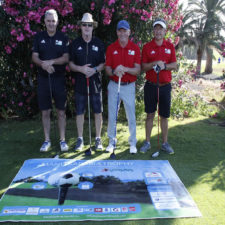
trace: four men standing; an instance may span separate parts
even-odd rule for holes
[[[97,26],[97,22],[94,21],[91,14],[85,13],[79,23],[81,31],[81,36],[74,40],[70,46],[70,53],[69,66],[74,75],[75,81],[74,85],[76,113],[76,120],[78,137],[76,143],[75,150],[82,150],[83,146],[83,136],[84,114],[87,101],[89,97],[94,114],[96,135],[95,144],[96,150],[103,150],[101,139],[102,119],[102,92],[100,72],[105,68],[106,73],[109,77],[108,92],[108,130],[109,144],[105,151],[112,153],[116,146],[116,117],[121,99],[124,105],[128,122],[130,137],[129,136],[130,153],[137,153],[136,142],[135,89],[135,83],[137,76],[141,71],[141,63],[140,50],[138,46],[129,40],[130,32],[130,25],[125,19],[118,22],[116,31],[118,39],[107,47],[105,64],[105,51],[103,42],[97,38],[93,36],[93,31]],[[45,23],[47,30],[35,36],[32,58],[35,64],[37,64],[39,73],[38,80],[38,94],[39,106],[42,111],[42,119],[45,137],[45,141],[40,150],[47,151],[51,145],[50,138],[50,117],[52,98],[54,98],[57,110],[59,131],[60,135],[60,146],[62,151],[67,151],[68,147],[65,141],[65,129],[66,121],[65,110],[66,100],[65,79],[64,75],[65,71],[65,66],[68,61],[68,40],[61,32],[55,31],[58,24],[58,17],[55,10],[47,10],[45,16]],[[142,70],[146,72],[146,81],[144,91],[145,110],[147,114],[146,121],[146,140],[140,150],[143,154],[150,148],[150,137],[158,99],[157,94],[156,74],[152,68],[157,65],[160,69],[159,78],[159,112],[163,143],[161,148],[170,154],[175,153],[167,141],[168,133],[168,118],[170,114],[171,90],[171,70],[176,69],[176,59],[174,46],[164,39],[166,32],[166,24],[164,20],[158,19],[153,24],[154,39],[144,46],[142,54]]]

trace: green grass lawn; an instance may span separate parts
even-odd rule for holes
[[[78,225],[84,224],[87,225],[97,225],[101,224],[114,225],[217,225],[225,225],[224,211],[225,205],[225,128],[212,124],[209,118],[203,117],[191,118],[183,120],[169,120],[169,140],[175,151],[175,155],[171,156],[162,153],[158,159],[163,160],[168,160],[188,190],[204,217],[201,218],[160,219],[156,220],[130,221],[110,221],[104,222],[97,221],[75,222],[56,222],[42,223],[40,224],[59,225],[63,224]],[[1,179],[0,188],[0,196],[4,193],[12,180],[15,176],[25,160],[33,158],[46,158],[53,157],[59,149],[58,141],[54,140],[54,134],[52,138],[52,150],[46,153],[40,153],[39,149],[43,139],[43,134],[40,120],[33,120],[29,121],[0,121],[0,132],[1,136],[0,143],[1,147],[0,154],[0,175]],[[157,151],[157,127],[154,127],[151,141],[152,145],[152,150],[145,154],[129,155],[128,130],[127,123],[118,122],[118,143],[116,152],[117,160],[150,160],[152,152]],[[61,154],[61,157],[66,158],[106,160],[110,158],[108,153],[95,153],[90,157],[85,157],[83,153],[76,153],[72,150],[76,140],[75,120],[68,120],[67,133],[67,138],[70,148],[70,152]],[[144,121],[137,121],[137,137],[138,141],[137,146],[139,149],[145,137]],[[104,146],[108,145],[107,140],[106,126],[107,122],[105,120],[103,128],[103,142]],[[88,148],[88,140],[87,121],[85,121],[85,147]],[[91,131],[94,135],[94,124]],[[12,225],[17,223],[3,223]],[[22,223],[25,225],[32,223]]]

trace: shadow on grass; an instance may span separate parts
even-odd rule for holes
[[[162,154],[156,159],[164,160],[168,160],[187,189],[198,183],[204,183],[209,185],[212,191],[217,190],[224,192],[225,184],[225,151],[224,138],[225,128],[208,123],[208,119],[204,119],[196,122],[175,121],[173,127],[169,128],[169,141],[175,151],[175,155]],[[54,140],[54,136],[52,131],[52,141],[53,145],[51,151],[44,153],[40,153],[39,150],[43,137],[43,133],[40,121],[26,121],[22,122],[14,121],[9,122],[1,122],[0,127],[1,138],[0,143],[1,147],[0,156],[0,178],[1,176],[0,190],[1,196],[15,176],[25,160],[33,158],[52,158],[59,150],[58,140]],[[157,128],[153,127],[153,136],[151,140],[152,148],[145,154],[139,154],[133,155],[129,154],[128,131],[127,124],[118,123],[118,139],[116,153],[116,160],[152,160],[151,154],[158,149],[157,138]],[[101,153],[93,152],[93,155],[89,157],[84,156],[84,151],[80,152],[74,152],[73,148],[76,141],[76,129],[74,120],[69,120],[67,124],[67,139],[70,146],[70,152],[60,154],[61,158],[93,160],[101,160],[110,159],[108,153]],[[167,225],[178,224],[176,219],[164,219],[162,220],[145,220],[141,221],[141,225]],[[137,140],[138,138],[137,148],[140,148],[145,137],[144,122],[141,124],[137,125]],[[107,221],[107,225],[136,225],[140,222],[130,221]],[[88,146],[89,138],[87,121],[85,121],[84,139],[85,141],[85,150]],[[107,127],[103,126],[102,138],[105,148],[108,144],[107,133]],[[54,223],[45,223],[49,225],[73,224],[80,225],[85,223],[83,222],[56,222]],[[88,225],[106,224],[104,222],[84,221]],[[92,122],[92,135],[95,134],[94,124]],[[193,224],[194,219],[187,219]],[[94,135],[91,142],[94,144]],[[3,223],[6,224],[19,224],[17,223]],[[205,195],[207,199],[207,193],[200,193]],[[22,223],[26,225],[31,223]]]

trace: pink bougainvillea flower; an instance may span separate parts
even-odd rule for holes
[[[24,40],[25,38],[23,34],[21,33],[16,37],[18,38],[16,38],[18,42],[20,42]]]
[[[23,102],[19,102],[18,105],[20,107],[24,106],[23,105]]]
[[[5,48],[5,50],[7,54],[11,54],[12,52],[12,50],[10,46],[6,45]]]

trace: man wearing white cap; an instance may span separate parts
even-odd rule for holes
[[[118,40],[113,43],[107,48],[106,55],[106,65],[105,69],[110,81],[108,85],[108,130],[109,144],[105,151],[109,152],[113,152],[116,146],[115,128],[117,111],[118,85],[119,78],[121,78],[120,86],[119,101],[123,101],[128,121],[129,130],[130,134],[129,140],[130,148],[130,153],[133,154],[137,153],[136,144],[136,127],[135,104],[135,82],[137,79],[137,75],[140,74],[140,65],[141,61],[140,56],[140,50],[138,46],[129,40],[130,32],[130,28],[129,23],[125,20],[120,20],[117,25],[117,32]]]
[[[146,82],[144,87],[144,91],[145,111],[147,114],[145,125],[146,127],[146,140],[140,150],[140,152],[144,153],[151,148],[150,139],[151,133],[153,126],[153,122],[157,106],[158,98],[158,87],[159,89],[159,108],[160,122],[162,133],[162,141],[163,143],[161,149],[169,154],[173,154],[175,152],[172,148],[168,143],[168,119],[170,116],[171,94],[171,78],[172,80],[171,70],[173,70],[177,67],[175,50],[174,45],[164,39],[166,32],[166,24],[165,20],[161,19],[156,19],[153,24],[153,31],[154,39],[144,45],[142,52],[142,70],[146,72]],[[160,69],[159,76],[159,84],[157,84],[157,74],[153,68],[158,65]]]
[[[78,137],[75,148],[78,151],[82,150],[83,146],[83,135],[84,115],[85,107],[87,103],[87,80],[89,80],[90,100],[95,119],[96,136],[95,149],[100,151],[104,149],[101,142],[102,116],[102,92],[100,72],[103,70],[105,59],[105,50],[103,42],[97,38],[93,36],[93,29],[97,27],[97,22],[94,21],[90,13],[85,13],[82,18],[82,20],[78,22],[81,30],[81,36],[75,39],[72,43],[70,47],[70,60],[69,64],[70,68],[73,73],[75,80],[74,88],[75,90],[76,122],[77,126]]]

